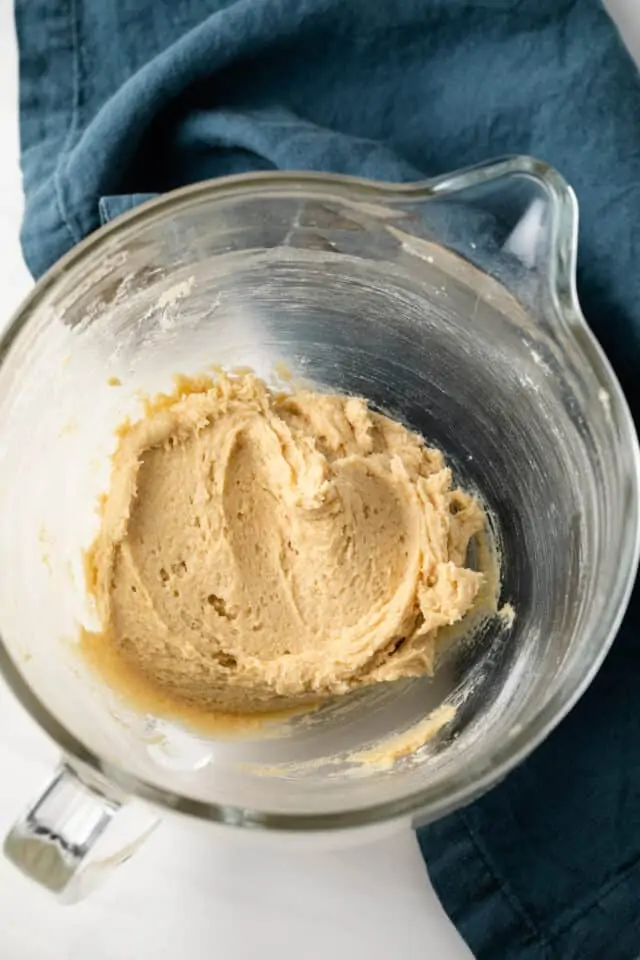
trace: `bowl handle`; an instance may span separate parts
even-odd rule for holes
[[[109,796],[96,785],[85,783],[71,767],[63,763],[45,790],[28,810],[14,825],[4,840],[4,855],[23,873],[57,895],[63,902],[72,903],[81,899],[98,886],[111,870],[128,859],[148,837],[159,821],[153,812],[139,803]]]

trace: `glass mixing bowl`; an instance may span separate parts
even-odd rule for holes
[[[417,184],[391,185],[327,175],[272,173],[229,178],[185,188],[146,204],[89,237],[48,272],[21,308],[0,348],[0,667],[18,699],[63,751],[63,766],[47,792],[11,832],[4,849],[27,872],[55,890],[65,889],[117,810],[136,798],[253,833],[306,834],[435,818],[472,799],[504,776],[544,738],[585,690],[613,639],[631,591],[638,557],[638,445],[618,382],[581,316],[575,289],[577,209],[572,191],[554,170],[530,158],[513,158]],[[140,410],[140,394],[169,389],[173,373],[199,373],[209,364],[250,367],[271,382],[285,369],[318,389],[360,394],[446,451],[461,485],[479,491],[489,509],[502,557],[501,602],[512,604],[516,619],[494,617],[473,643],[453,645],[435,676],[368,690],[262,733],[227,740],[137,712],[92,675],[77,654],[78,623],[90,624],[81,557],[96,531],[98,495],[106,489],[116,426]],[[355,769],[348,756],[402,732],[445,701],[456,706],[455,717],[422,747],[385,768]]]

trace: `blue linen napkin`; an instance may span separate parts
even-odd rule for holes
[[[22,235],[25,258],[35,277],[99,224],[156,193],[199,179],[262,169],[320,169],[392,180],[416,180],[507,153],[530,153],[556,166],[575,187],[581,206],[579,290],[586,317],[612,360],[638,419],[640,344],[640,91],[637,72],[598,0],[214,0],[15,0],[20,57],[21,146],[26,206]],[[532,757],[486,797],[418,833],[431,876],[443,904],[478,958],[545,960],[634,960],[640,956],[640,696],[640,597],[637,587],[622,630],[594,685],[562,725]]]

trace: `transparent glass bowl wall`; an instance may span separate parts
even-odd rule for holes
[[[0,622],[2,671],[21,700],[79,769],[105,783],[196,815],[235,824],[307,830],[384,820],[406,814],[432,818],[471,798],[505,773],[560,719],[591,678],[613,637],[631,588],[638,550],[638,453],[631,421],[618,385],[580,316],[574,290],[575,200],[559,175],[532,160],[515,159],[418,185],[394,186],[319,176],[260,175],[197,185],[151,203],[86,240],[47,275],[22,309],[3,345],[0,372]],[[169,389],[173,373],[195,373],[213,364],[248,367],[272,381],[282,366],[319,388],[363,395],[447,451],[460,484],[479,491],[490,509],[502,552],[502,602],[512,603],[516,616],[510,631],[497,619],[477,643],[452,650],[436,677],[363,692],[345,704],[326,707],[314,720],[290,724],[277,736],[232,741],[196,735],[131,711],[86,671],[75,650],[79,622],[92,623],[84,594],[82,555],[96,528],[96,497],[106,489],[114,428],[139,410],[139,394]],[[414,758],[403,758],[392,768],[357,777],[338,758],[403,730],[446,699],[458,706],[455,719]],[[254,766],[288,763],[298,764],[282,775],[262,776]],[[170,745],[168,754],[157,747],[159,733]]]

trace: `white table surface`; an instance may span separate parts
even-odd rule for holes
[[[73,907],[61,906],[0,858],[0,957],[5,960],[129,960],[136,958],[207,960],[247,960],[261,954],[281,960],[327,960],[381,960],[397,955],[406,960],[462,960],[471,956],[441,908],[430,885],[413,834],[408,832],[354,849],[330,853],[302,853],[257,849],[215,837],[196,823],[178,818],[166,820],[141,850],[86,901]],[[4,324],[31,284],[20,254],[18,232],[22,203],[18,159],[16,53],[11,0],[0,0],[0,325]],[[56,758],[55,748],[13,700],[8,690],[0,684],[0,836],[45,783]],[[609,0],[608,4],[632,50],[640,60],[640,0]]]

